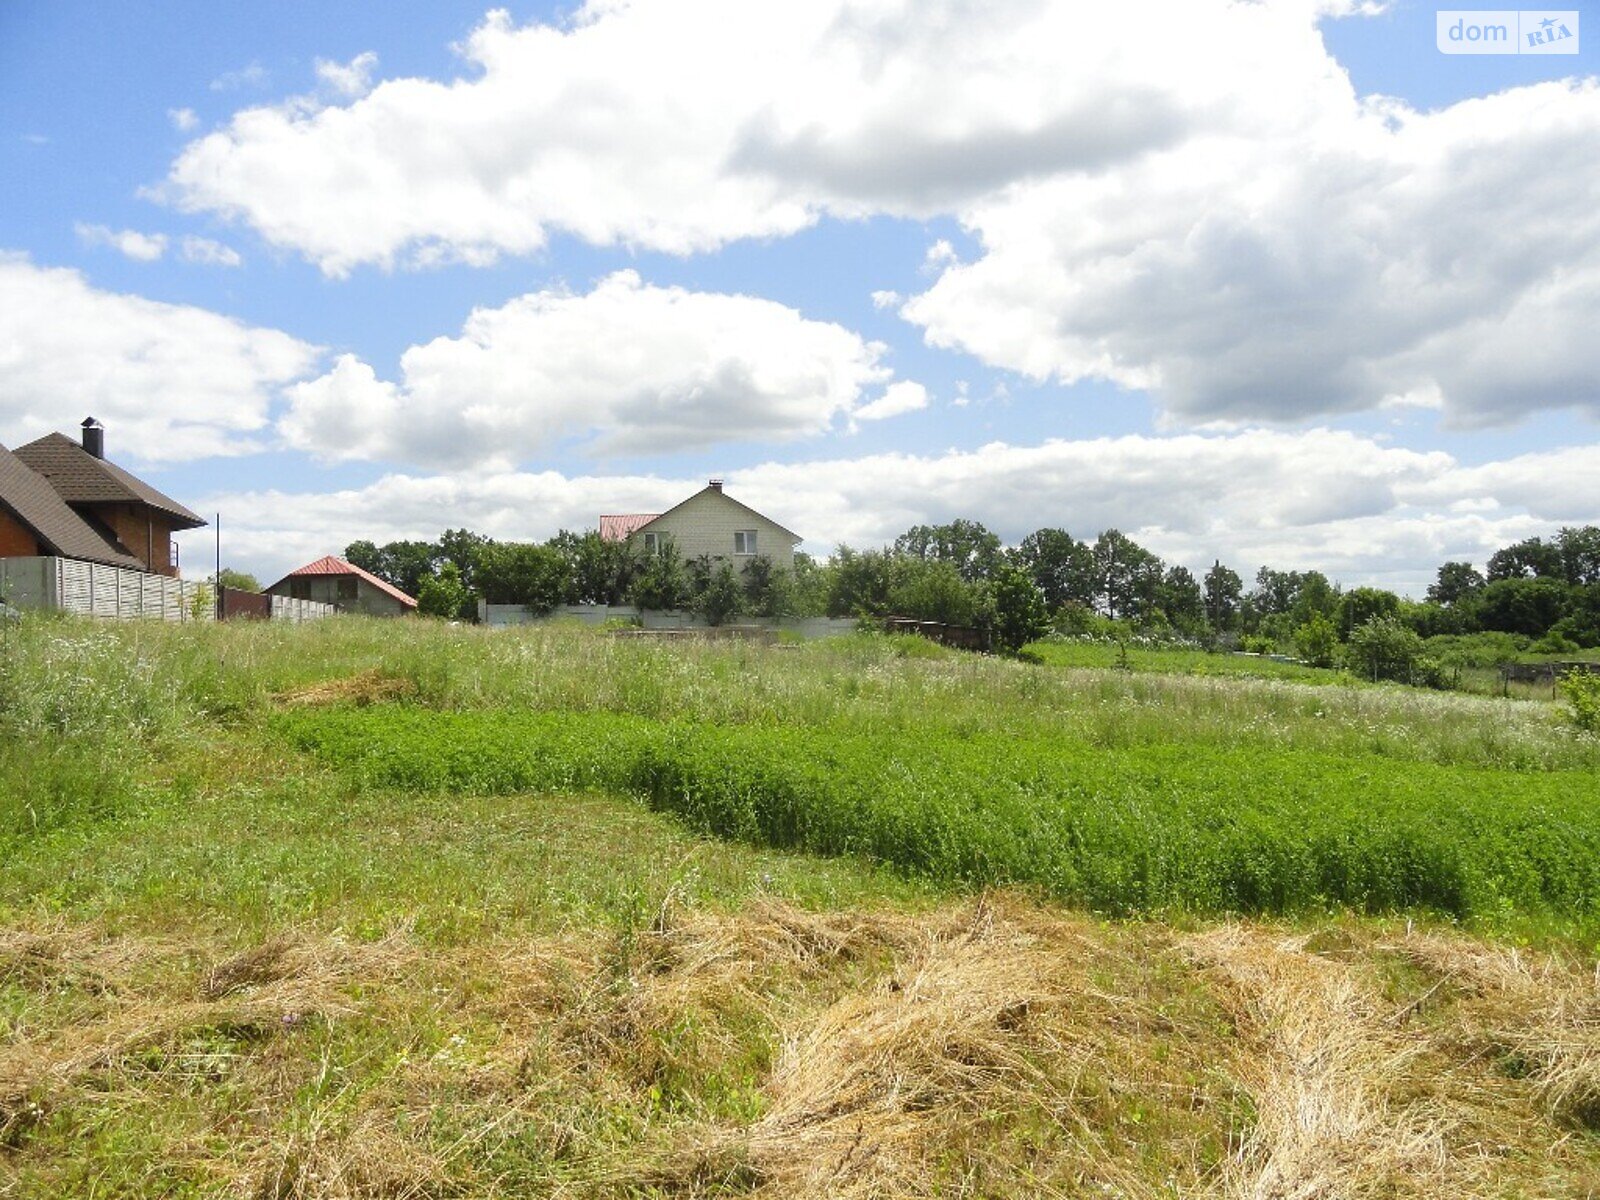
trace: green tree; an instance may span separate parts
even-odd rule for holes
[[[990,577],[1003,559],[1000,538],[980,523],[965,519],[957,519],[944,525],[916,525],[895,540],[894,553],[927,560],[935,559],[952,563],[968,583]]]
[[[1394,618],[1398,615],[1400,599],[1397,594],[1381,589],[1369,587],[1354,588],[1344,595],[1339,607],[1339,625],[1342,639],[1348,641],[1354,630],[1377,618]]]
[[[1351,631],[1346,650],[1348,663],[1351,670],[1369,679],[1411,682],[1422,660],[1423,648],[1421,638],[1392,616],[1375,616]]]
[[[1096,600],[1105,615],[1111,618],[1137,619],[1154,604],[1162,577],[1162,561],[1116,529],[1110,529],[1101,533],[1092,550],[1096,568]]]
[[[1219,633],[1234,629],[1239,622],[1243,588],[1241,576],[1215,559],[1213,567],[1207,572],[1204,582],[1204,594],[1206,617],[1212,629]]]
[[[374,574],[410,595],[417,596],[423,581],[434,574],[439,561],[437,547],[431,543],[415,540],[390,542],[378,549],[378,566],[370,569]]]
[[[1094,555],[1088,546],[1074,539],[1065,530],[1049,528],[1038,530],[1024,538],[1010,556],[1014,563],[1027,571],[1041,591],[1049,608],[1054,611],[1068,604],[1091,606],[1094,600],[1096,575]]]
[[[1156,605],[1175,628],[1191,636],[1202,631],[1205,624],[1205,608],[1203,592],[1199,583],[1186,567],[1175,566],[1168,569],[1162,579]]]
[[[694,604],[695,610],[710,626],[717,627],[744,610],[744,592],[733,572],[731,565],[725,562],[712,571],[703,589],[699,591]]]
[[[658,542],[655,552],[645,554],[633,582],[632,600],[639,608],[651,610],[671,610],[680,608],[689,602],[692,593],[686,569],[672,539],[664,536]]]
[[[418,610],[421,615],[445,619],[458,618],[471,603],[471,595],[461,580],[459,568],[452,562],[445,562],[437,573],[423,580],[417,592]]]
[[[548,612],[564,601],[570,582],[570,567],[565,557],[554,546],[525,543],[487,542],[478,546],[476,576],[478,589],[487,603],[522,605],[535,614]],[[445,566],[457,566],[453,561],[447,561]]]
[[[994,639],[1001,649],[1014,653],[1030,642],[1042,637],[1049,630],[1049,610],[1043,593],[1028,573],[1016,566],[1004,565],[997,570],[989,588],[992,598]]]
[[[1568,705],[1573,722],[1581,729],[1590,732],[1600,732],[1600,675],[1584,670],[1572,670],[1563,675],[1557,683]]]
[[[1264,565],[1257,572],[1254,589],[1251,595],[1252,605],[1259,617],[1291,613],[1299,596],[1302,580],[1300,572],[1275,570]]]
[[[220,572],[216,573],[212,581],[216,585],[236,590],[260,593],[263,589],[258,579],[251,574],[224,567]]]
[[[1486,582],[1483,576],[1469,561],[1452,561],[1442,564],[1438,569],[1436,582],[1427,588],[1427,598],[1438,605],[1452,607],[1476,594]]]
[[[1579,586],[1600,583],[1600,526],[1564,527],[1559,532],[1556,541],[1561,560],[1564,577],[1569,584]]]
[[[1541,636],[1564,617],[1574,599],[1574,591],[1561,579],[1546,577],[1503,577],[1490,581],[1473,600],[1473,611],[1478,625],[1485,630],[1524,634],[1531,637]]]
[[[980,623],[980,604],[976,587],[962,577],[955,563],[940,559],[927,560],[901,557],[893,562],[888,610],[892,615],[971,627]]]
[[[563,530],[547,543],[567,560],[568,568],[568,588],[565,602],[571,604],[592,604],[619,605],[628,603],[633,577],[638,567],[638,556],[628,541],[603,539],[595,529],[579,533]]]
[[[1310,665],[1320,667],[1332,667],[1339,647],[1338,629],[1328,617],[1320,613],[1313,613],[1308,620],[1296,629],[1294,639],[1300,658]]]
[[[480,556],[484,548],[493,544],[492,540],[463,528],[447,530],[442,534],[435,548],[435,560],[453,562],[457,566],[463,585],[470,590],[476,586],[476,572]]]
[[[1496,552],[1487,561],[1486,580],[1492,583],[1500,580],[1526,578],[1564,578],[1565,572],[1561,549],[1557,543],[1546,543],[1542,538],[1534,537],[1513,544]]]
[[[832,566],[827,605],[828,616],[840,617],[881,616],[888,615],[892,578],[892,556],[883,551],[856,551],[841,545],[836,551]]]
[[[361,539],[346,545],[343,556],[347,562],[382,578],[382,570],[383,564],[379,549],[371,540]]]
[[[1336,618],[1342,601],[1341,591],[1320,571],[1310,570],[1298,574],[1298,585],[1289,612],[1292,622],[1296,627],[1309,622],[1314,615],[1321,615],[1332,620]]]

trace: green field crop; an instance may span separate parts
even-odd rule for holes
[[[965,884],[1022,883],[1105,911],[1294,912],[1346,907],[1369,911],[1419,908],[1459,917],[1493,917],[1508,912],[1587,919],[1600,913],[1600,789],[1590,772],[1516,772],[1359,756],[1174,744],[1109,748],[1022,735],[914,740],[840,730],[710,726],[609,714],[436,713],[401,706],[284,713],[272,723],[285,738],[372,788],[503,793],[596,789],[630,794],[707,832],[823,854],[860,855],[920,876]]]

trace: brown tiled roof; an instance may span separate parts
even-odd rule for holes
[[[32,531],[47,552],[64,557],[106,564],[141,571],[147,570],[142,562],[109,539],[101,535],[60,497],[45,477],[35,472],[15,454],[0,445],[0,506]]]
[[[291,578],[302,576],[354,575],[409,607],[417,607],[417,601],[397,587],[345,559],[330,555],[325,556],[291,572],[265,590],[271,592]]]
[[[605,541],[624,541],[636,530],[654,520],[661,514],[620,514],[618,515],[601,515],[599,529],[600,538]]]
[[[205,526],[204,519],[115,464],[90,454],[76,441],[60,433],[53,433],[18,448],[15,456],[38,474],[45,477],[61,498],[70,504],[121,503],[142,503],[173,518],[173,528],[184,529]]]

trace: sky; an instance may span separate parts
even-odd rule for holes
[[[12,447],[94,415],[105,425],[108,455],[221,526],[223,563],[271,579],[357,539],[432,538],[451,527],[522,541],[595,526],[601,513],[662,511],[718,476],[730,493],[804,536],[808,552],[883,545],[913,524],[975,518],[1012,544],[1041,526],[1088,538],[1114,526],[1174,564],[1307,569],[1420,596],[1439,565],[1600,517],[1600,5],[1561,11],[1577,53],[1446,55],[1436,47],[1436,7],[1351,0],[916,0],[590,0],[589,4],[180,0],[0,0],[0,443]],[[180,538],[189,575],[210,569],[214,528]]]

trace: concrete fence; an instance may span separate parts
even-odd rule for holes
[[[499,627],[575,620],[590,625],[600,625],[610,620],[637,622],[644,630],[659,631],[682,630],[706,630],[710,628],[703,618],[691,613],[673,610],[642,610],[634,606],[580,605],[561,606],[545,614],[531,614],[525,606],[490,604],[479,601],[479,621],[491,627]],[[837,636],[855,631],[858,622],[849,618],[827,618],[773,619],[740,616],[730,623],[741,627],[793,632],[807,639]]]
[[[216,620],[216,595],[207,584],[58,557],[0,558],[0,598],[16,609],[69,613],[111,619],[156,619],[176,622]],[[332,614],[332,606],[302,601],[287,602],[298,607],[280,615],[275,597],[271,614],[275,619],[302,620]]]
[[[211,590],[203,585],[174,578],[59,557],[0,558],[0,594],[15,608],[68,613],[114,619],[158,619],[177,622],[215,620],[215,608]]]

